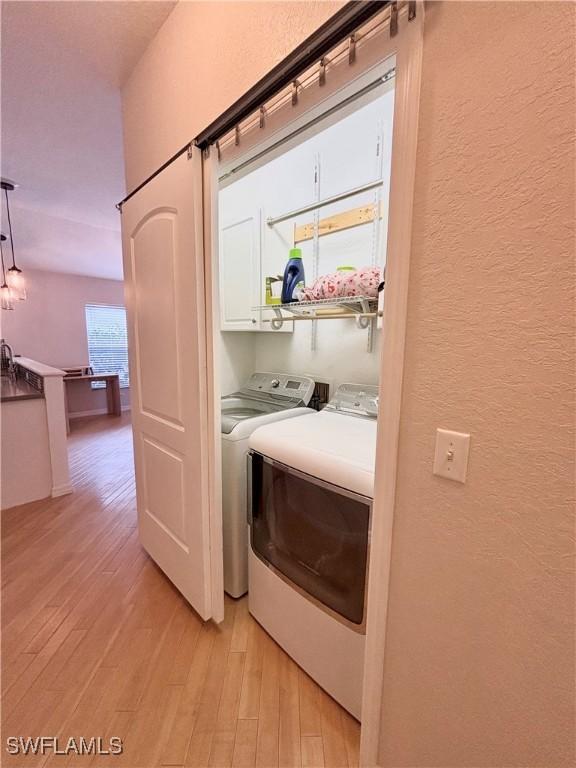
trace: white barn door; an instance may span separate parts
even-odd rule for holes
[[[203,619],[222,620],[224,611],[222,561],[221,512],[209,487],[213,473],[214,420],[211,407],[207,341],[206,296],[212,295],[205,285],[202,196],[202,157],[200,151],[192,147],[124,204],[122,212],[122,229],[128,327],[139,534],[142,545]]]

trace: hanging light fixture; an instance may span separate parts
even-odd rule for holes
[[[0,249],[2,272],[2,284],[0,287],[0,305],[2,310],[14,310],[11,291],[6,281],[6,274],[4,261],[3,242],[7,239],[4,234],[0,234]]]
[[[15,260],[14,246],[9,203],[8,191],[13,191],[17,185],[12,181],[5,179],[0,179],[0,186],[4,191],[5,194],[7,217],[10,239],[12,258],[12,266],[7,270],[6,275],[5,282],[9,286],[13,299],[25,300],[27,296],[26,291],[26,282],[22,270],[17,267]]]

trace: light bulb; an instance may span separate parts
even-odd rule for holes
[[[0,288],[0,303],[1,309],[6,310],[12,310],[14,309],[12,297],[10,289],[8,285],[5,282]]]
[[[18,300],[25,300],[27,296],[26,291],[26,282],[22,270],[15,266],[13,266],[7,270],[6,277],[6,281],[9,287],[13,299]]]

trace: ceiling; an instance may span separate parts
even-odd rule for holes
[[[114,206],[125,194],[123,161],[120,87],[176,3],[159,0],[73,0],[68,2],[4,0],[1,5],[1,175],[20,184],[10,197],[16,255],[20,266],[116,279],[122,278],[119,214]]]

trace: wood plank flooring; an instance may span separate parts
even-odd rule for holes
[[[125,415],[120,420],[100,417],[74,422],[69,444],[75,494],[25,505],[2,512],[2,766],[164,766],[294,768],[358,766],[359,725],[296,666],[249,615],[246,599],[226,602],[226,619],[220,627],[202,622],[141,548],[137,540],[130,423]],[[120,737],[125,750],[119,755],[8,755],[5,750],[8,736],[59,736],[61,747],[71,737]]]

